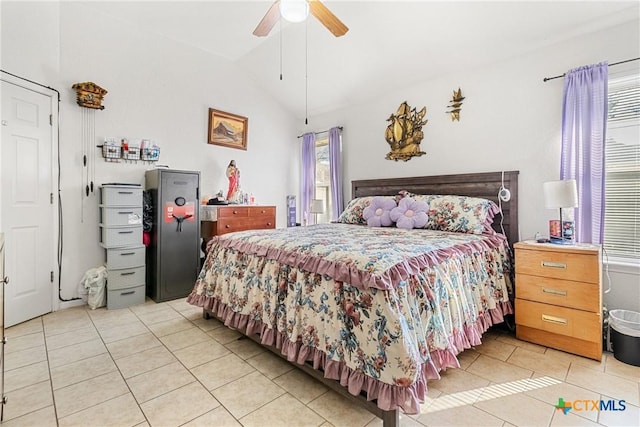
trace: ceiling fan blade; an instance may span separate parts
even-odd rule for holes
[[[280,0],[276,0],[271,6],[265,15],[257,26],[253,32],[254,36],[263,37],[267,36],[276,23],[280,18],[279,4]]]
[[[311,14],[317,18],[320,22],[323,25],[337,37],[343,36],[348,31],[348,27],[341,22],[320,0],[308,0]]]

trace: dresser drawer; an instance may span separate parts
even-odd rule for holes
[[[142,190],[140,187],[128,186],[100,186],[101,202],[102,205],[119,206],[129,206],[142,207]]]
[[[144,284],[133,287],[114,290],[111,289],[107,291],[107,309],[116,309],[128,307],[133,305],[142,304],[145,302],[145,295],[146,293],[145,284]]]
[[[145,266],[122,269],[112,270],[107,270],[107,289],[115,290],[116,289],[121,289],[139,285],[145,283]]]
[[[101,206],[101,223],[106,226],[138,225],[142,223],[143,216],[142,215],[142,207],[109,207]]]
[[[248,217],[250,208],[247,206],[230,206],[228,207],[219,207],[217,213],[218,221],[222,218],[229,218]]]
[[[582,282],[569,281],[544,277],[516,274],[516,297],[522,299],[594,312],[600,311],[600,294],[598,284]]]
[[[515,257],[515,266],[517,274],[521,274],[560,279],[581,282],[586,282],[600,284],[599,257],[594,254],[585,254],[566,252],[543,251],[529,250],[517,250]]]
[[[586,341],[595,342],[599,341],[602,335],[600,312],[593,313],[585,311],[528,301],[516,298],[515,304],[516,320],[516,324],[556,334],[575,338]]]
[[[268,217],[275,220],[275,214],[276,210],[275,206],[257,206],[249,208],[249,217]]]
[[[271,229],[275,228],[275,222],[272,218],[264,217],[265,218],[257,217],[249,217],[245,218],[220,218],[217,222],[216,233],[218,235],[232,232],[256,229]]]
[[[108,248],[110,247],[139,246],[142,242],[142,225],[137,226],[109,227],[101,226],[101,242],[103,246]]]
[[[140,247],[122,248],[110,248],[106,250],[107,256],[107,269],[118,269],[142,266],[145,266],[145,247],[141,245]]]

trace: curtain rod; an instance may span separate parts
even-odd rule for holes
[[[316,132],[312,132],[316,135],[329,132],[331,130],[329,129],[330,130],[325,130]],[[343,127],[342,126],[338,126],[338,130],[339,128],[341,132],[343,129]],[[298,139],[303,137],[304,135],[304,134],[302,135],[298,135],[297,137]]]
[[[640,60],[640,57],[636,57],[638,58],[634,58],[617,62],[609,64],[608,65],[608,66],[612,66],[630,62]],[[552,77],[547,77],[543,78],[543,82],[547,82],[547,81],[560,78],[565,77],[566,73],[562,73],[564,74]]]

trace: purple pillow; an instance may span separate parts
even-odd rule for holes
[[[365,208],[363,212],[363,217],[366,221],[368,226],[372,227],[391,226],[393,222],[390,217],[390,211],[396,207],[396,203],[393,198],[387,197],[374,197],[371,201],[370,205]]]
[[[429,208],[426,202],[420,201],[416,201],[410,197],[406,197],[401,200],[396,208],[392,209],[390,214],[391,220],[395,221],[398,228],[408,229],[417,228],[423,228],[427,223],[428,219],[427,212]]]

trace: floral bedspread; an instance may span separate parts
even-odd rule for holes
[[[439,370],[459,366],[456,355],[464,349],[480,343],[480,336],[490,325],[503,320],[503,314],[512,312],[509,300],[511,259],[507,243],[502,235],[477,235],[417,229],[377,228],[344,224],[325,224],[316,226],[232,233],[215,238],[188,302],[213,311],[229,326],[260,334],[263,343],[276,345],[291,360],[300,363],[312,360],[315,367],[323,369],[326,377],[337,379],[354,395],[365,389],[369,399],[375,399],[382,409],[402,408],[406,413],[416,413],[425,397],[427,379],[439,378]]]

